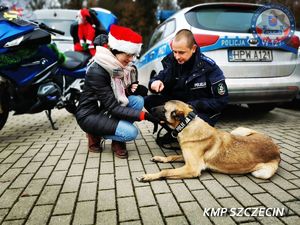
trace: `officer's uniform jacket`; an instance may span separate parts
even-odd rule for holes
[[[213,60],[201,53],[199,46],[196,51],[191,58],[191,59],[182,65],[178,64],[172,53],[165,57],[162,61],[164,69],[156,76],[149,81],[149,88],[154,80],[161,80],[164,84],[164,89],[161,94],[169,99],[174,99],[183,101],[191,105],[200,117],[213,125],[215,122],[210,121],[216,116],[219,115],[222,110],[228,103],[228,93],[227,86],[225,82],[225,78],[222,71]]]

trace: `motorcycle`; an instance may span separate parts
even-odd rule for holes
[[[51,35],[64,33],[58,30],[50,28],[44,24],[39,24],[32,21],[23,20],[15,14],[11,12],[4,6],[0,6],[0,104],[0,131],[6,123],[10,111],[14,111],[14,115],[18,115],[27,113],[32,114],[45,111],[53,129],[57,129],[55,126],[51,116],[51,110],[56,107],[60,109],[64,108],[71,113],[75,112],[84,79],[87,63],[90,58],[90,56],[83,53],[70,51],[65,53],[66,59],[63,55],[59,53],[55,45],[51,44]]]
[[[88,63],[91,58],[90,54],[82,52],[70,51],[66,51],[64,54],[66,58],[64,62],[60,65],[55,73],[56,74],[53,79],[59,86],[62,90],[62,94],[60,100],[56,106],[58,109],[65,108],[70,114],[75,114],[82,89],[84,84],[84,80]]]

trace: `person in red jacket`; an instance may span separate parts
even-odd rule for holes
[[[84,8],[79,11],[78,16],[78,35],[79,43],[75,43],[74,50],[77,51],[86,51],[87,48],[89,52],[92,56],[94,56],[96,51],[93,42],[95,38],[95,32],[96,34],[95,28],[92,23],[92,21],[90,13],[88,9]]]

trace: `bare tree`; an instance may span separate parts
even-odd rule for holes
[[[84,1],[80,0],[73,0],[69,1],[69,2],[65,4],[65,7],[71,9],[78,9],[82,8],[82,2]]]
[[[70,1],[71,0],[57,0],[59,3],[61,8],[65,8]]]
[[[167,10],[171,10],[176,9],[176,5],[174,1],[172,0],[160,0],[159,7],[162,9]]]
[[[42,9],[46,2],[46,0],[31,0],[29,3],[30,8],[33,10],[38,9]]]

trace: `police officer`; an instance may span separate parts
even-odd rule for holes
[[[159,74],[151,79],[149,83],[149,90],[160,95],[150,95],[145,97],[145,107],[150,113],[152,108],[162,104],[169,100],[180,100],[191,105],[197,115],[212,126],[214,126],[221,112],[228,103],[228,95],[227,86],[225,82],[225,78],[222,71],[213,60],[201,53],[200,48],[196,43],[192,31],[184,29],[178,31],[171,44],[172,52],[162,60],[163,70],[159,72]],[[161,140],[157,140],[159,144],[166,144],[173,141],[169,132]]]

